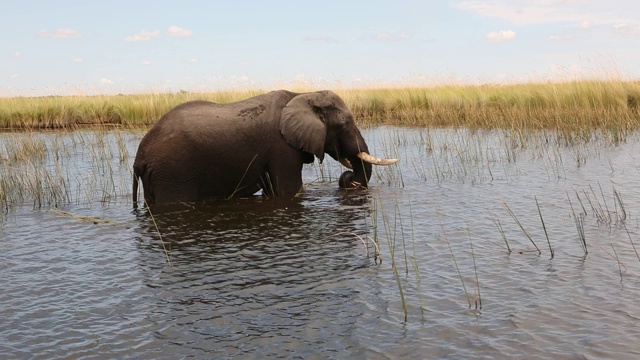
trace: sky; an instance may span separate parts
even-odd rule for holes
[[[84,0],[0,0],[0,97],[104,94],[257,89],[344,88],[563,81],[588,78],[640,80],[640,0],[401,0],[246,1],[134,0],[90,1]]]

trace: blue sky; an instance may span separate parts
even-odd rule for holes
[[[0,17],[0,96],[160,92],[165,91],[210,91],[223,89],[330,88],[417,85],[429,86],[445,83],[484,83],[541,81],[601,77],[640,78],[640,0],[480,0],[422,1],[415,0],[233,1],[86,1],[68,1],[2,0]]]

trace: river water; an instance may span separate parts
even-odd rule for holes
[[[398,359],[403,358],[601,358],[634,359],[640,356],[639,258],[634,248],[640,247],[640,226],[637,215],[640,204],[638,133],[621,140],[607,133],[571,138],[551,132],[521,133],[516,132],[380,127],[362,131],[374,154],[401,158],[398,165],[376,169],[370,191],[338,191],[336,180],[342,170],[332,159],[304,168],[306,188],[302,196],[291,201],[255,198],[133,210],[131,204],[131,166],[142,132],[117,131],[20,134],[0,134],[0,175],[5,193],[0,228],[0,352],[5,359],[210,358]]]

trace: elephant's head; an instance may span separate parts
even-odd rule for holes
[[[345,171],[340,177],[339,184],[341,188],[366,187],[371,176],[372,164],[379,165],[390,165],[396,163],[398,159],[381,159],[370,155],[368,148],[359,130],[356,126],[351,112],[341,98],[331,91],[321,91],[317,92],[300,94],[292,98],[283,109],[280,121],[280,130],[285,140],[294,147],[314,155],[322,162],[326,153],[354,171]]]

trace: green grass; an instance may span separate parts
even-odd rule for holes
[[[432,87],[408,88],[332,89],[345,100],[360,125],[376,125],[381,124],[419,126],[520,129],[554,129],[563,130],[602,129],[626,131],[640,128],[640,81],[584,81],[554,83],[536,83],[505,85],[448,85]],[[202,99],[222,103],[237,101],[266,92],[261,90],[203,93],[182,92],[169,94],[25,97],[0,98],[0,129],[34,129],[71,128],[90,125],[95,126],[148,127],[171,108],[188,100]]]

